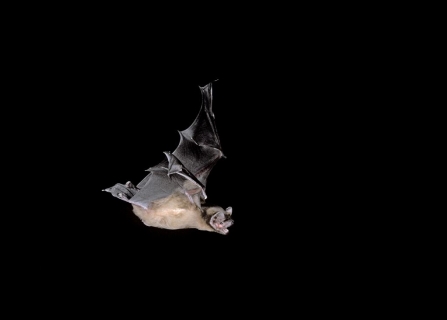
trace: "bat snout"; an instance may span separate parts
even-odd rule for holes
[[[219,211],[213,215],[210,220],[210,224],[216,232],[226,235],[229,231],[228,228],[234,224],[234,221],[230,218],[231,216],[231,210],[230,213],[227,211]]]

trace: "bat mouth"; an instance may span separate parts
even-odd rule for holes
[[[231,219],[229,214],[225,214],[224,212],[220,211],[213,215],[210,220],[210,224],[216,232],[226,235],[229,231],[228,228],[234,224],[234,221]]]

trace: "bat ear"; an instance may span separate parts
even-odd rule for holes
[[[232,207],[228,207],[227,206],[226,211],[228,215],[232,215]]]

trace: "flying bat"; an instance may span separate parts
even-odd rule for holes
[[[177,229],[194,228],[199,230],[215,232],[225,235],[229,232],[228,228],[233,224],[231,207],[224,209],[219,206],[207,206],[205,202],[207,198],[206,191],[207,178],[215,165],[224,156],[215,123],[215,117],[212,110],[213,95],[211,82],[203,87],[199,87],[201,91],[202,101],[200,110],[194,121],[186,130],[178,131],[180,135],[180,141],[174,152],[164,151],[165,157],[159,164],[148,169],[149,173],[144,179],[135,186],[129,181],[123,185],[119,183],[102,191],[110,192],[113,196],[132,204],[133,212],[147,226],[168,229]]]

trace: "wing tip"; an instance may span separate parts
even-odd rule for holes
[[[216,79],[203,86],[198,85],[200,86],[198,87],[202,90],[204,90],[208,87],[211,87],[213,83],[218,81],[220,79]]]

